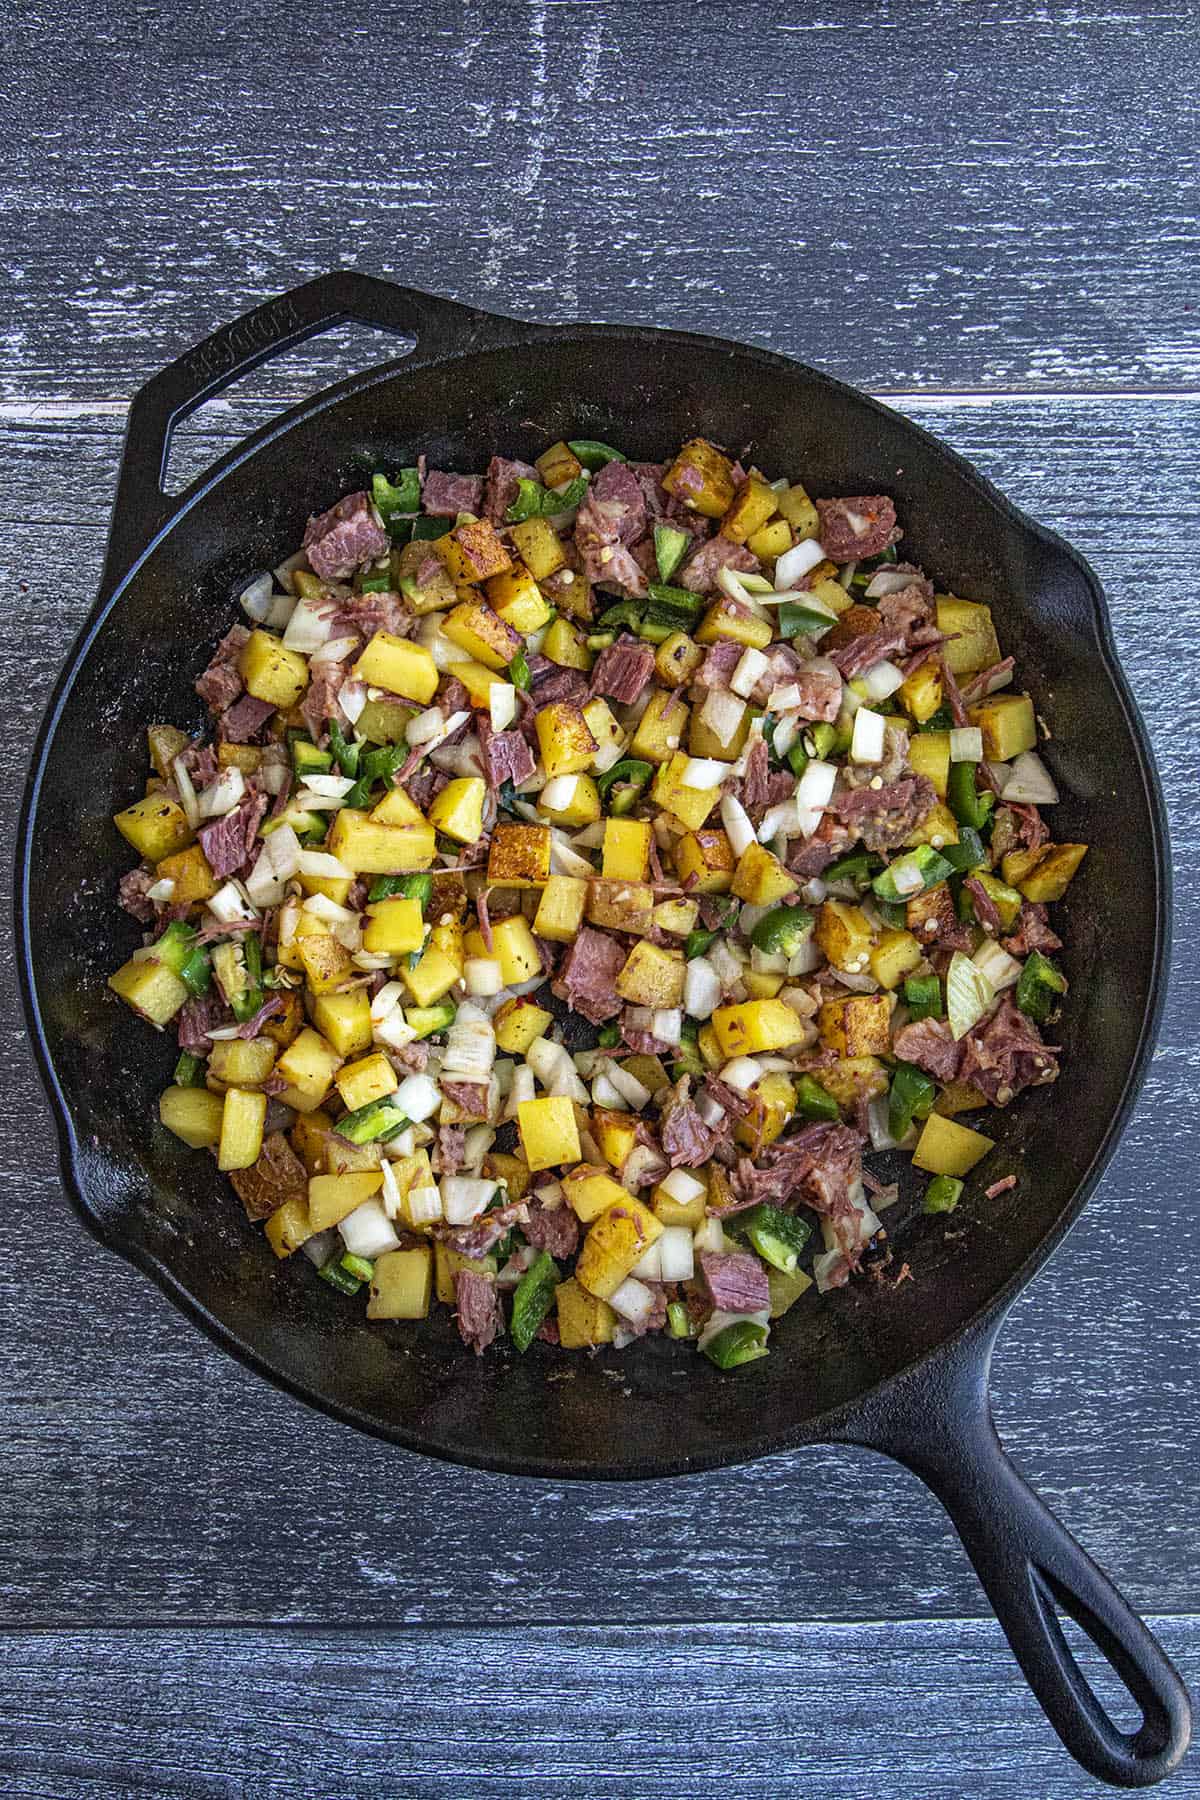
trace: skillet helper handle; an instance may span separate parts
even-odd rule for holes
[[[1191,1734],[1189,1691],[1161,1646],[1114,1586],[1028,1484],[1007,1455],[994,1426],[987,1391],[988,1368],[998,1324],[993,1321],[981,1335],[969,1333],[942,1355],[931,1395],[927,1365],[921,1383],[901,1381],[898,1391],[881,1395],[867,1421],[854,1423],[853,1438],[904,1463],[937,1494],[954,1524],[1032,1690],[1068,1751],[1095,1777],[1121,1787],[1148,1786],[1166,1777],[1182,1760]],[[1108,1716],[1072,1652],[1058,1617],[1059,1609],[1072,1617],[1107,1659],[1143,1712],[1142,1722],[1134,1732],[1122,1732]]]
[[[352,270],[329,272],[259,306],[219,330],[167,366],[138,391],[130,406],[101,592],[107,592],[122,578],[164,525],[176,504],[161,489],[173,428],[192,412],[268,359],[348,319],[413,338],[418,359],[467,349],[495,334],[501,322],[492,315]]]

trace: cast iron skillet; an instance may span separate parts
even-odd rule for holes
[[[85,1223],[243,1361],[332,1415],[408,1448],[494,1470],[547,1477],[646,1478],[721,1466],[816,1440],[856,1443],[887,1453],[920,1474],[946,1505],[1033,1689],[1066,1746],[1094,1775],[1123,1786],[1152,1784],[1178,1765],[1191,1729],[1186,1688],[1152,1636],[1007,1460],[990,1418],[986,1384],[992,1345],[1009,1304],[1068,1231],[1101,1173],[1136,1095],[1159,1016],[1168,933],[1167,831],[1150,751],[1113,651],[1102,595],[1093,574],[1066,544],[1023,517],[967,465],[908,421],[830,378],[778,356],[699,336],[645,329],[521,324],[349,272],[312,281],[220,331],[147,384],[133,402],[100,595],[58,684],[37,744],[24,803],[16,918],[28,1021],[57,1120],[65,1187]],[[789,1315],[774,1332],[769,1360],[732,1379],[663,1340],[570,1361],[571,1379],[545,1381],[557,1353],[464,1355],[446,1310],[419,1328],[372,1328],[303,1265],[278,1264],[220,1189],[211,1164],[158,1127],[155,1098],[168,1079],[175,1046],[134,1026],[103,981],[137,943],[137,928],[114,908],[114,881],[129,859],[109,820],[143,779],[146,722],[202,723],[192,684],[247,577],[298,545],[307,515],[361,484],[365,471],[428,453],[431,465],[478,469],[495,449],[526,457],[557,436],[593,435],[657,458],[696,432],[752,452],[766,469],[799,470],[815,493],[892,492],[906,530],[905,551],[958,591],[1000,605],[1003,637],[1055,731],[1048,757],[1068,796],[1054,814],[1057,834],[1093,845],[1066,905],[1071,1002],[1062,1028],[1066,1073],[1058,1088],[1026,1094],[1004,1119],[992,1167],[1020,1175],[1018,1187],[990,1204],[974,1194],[952,1221],[912,1218],[898,1238],[917,1278],[896,1288],[866,1284]],[[165,499],[160,484],[172,425],[272,354],[348,317],[409,336],[412,353],[320,394],[239,445],[181,497]],[[1136,1733],[1119,1732],[1091,1690],[1062,1633],[1058,1609],[1074,1617],[1116,1669],[1145,1714]]]

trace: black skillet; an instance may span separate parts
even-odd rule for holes
[[[521,324],[350,272],[314,280],[221,330],[144,386],[132,406],[100,595],[56,689],[32,759],[18,858],[17,928],[27,1016],[58,1125],[65,1188],[98,1239],[146,1271],[182,1309],[246,1363],[336,1417],[411,1449],[488,1469],[535,1476],[637,1479],[713,1468],[819,1440],[860,1444],[898,1458],[931,1486],[948,1510],[1032,1687],[1067,1748],[1096,1776],[1122,1786],[1153,1784],[1179,1764],[1191,1730],[1187,1690],[1154,1638],[1010,1464],[993,1428],[986,1391],[991,1350],[1007,1308],[1075,1221],[1112,1151],[1140,1084],[1163,1000],[1169,897],[1166,826],[1150,750],[1116,659],[1099,584],[1074,550],[1020,514],[960,459],[905,419],[825,376],[778,356],[717,340],[649,329]],[[815,493],[891,492],[906,529],[905,552],[959,592],[999,605],[1002,635],[1055,734],[1047,755],[1067,797],[1054,813],[1057,835],[1093,846],[1064,906],[1072,992],[1062,1028],[1065,1074],[1057,1087],[1028,1093],[1002,1119],[988,1174],[1018,1173],[1017,1188],[988,1203],[975,1183],[952,1223],[915,1214],[897,1235],[917,1278],[896,1288],[866,1284],[794,1311],[774,1331],[769,1359],[731,1379],[666,1339],[571,1360],[572,1379],[545,1381],[558,1353],[464,1355],[446,1309],[420,1327],[374,1328],[297,1260],[280,1265],[221,1192],[211,1164],[158,1127],[155,1104],[175,1051],[134,1024],[103,982],[137,942],[137,928],[114,907],[115,878],[129,861],[109,819],[139,789],[146,722],[202,723],[192,684],[248,575],[294,549],[309,513],[425,449],[433,466],[477,470],[495,449],[525,457],[559,436],[592,435],[655,458],[696,432],[752,453],[767,470],[798,470]],[[411,354],[320,394],[240,444],[183,495],[168,500],[160,488],[172,425],[267,357],[345,318],[393,330],[415,341]],[[1119,1673],[1145,1715],[1134,1734],[1115,1728],[1074,1660],[1058,1612],[1076,1619]]]

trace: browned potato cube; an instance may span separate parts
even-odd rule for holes
[[[685,444],[663,479],[663,487],[690,509],[712,518],[719,518],[727,512],[734,499],[733,467],[730,459],[704,438],[696,438]]]
[[[566,443],[560,440],[535,459],[535,465],[545,487],[558,488],[575,479],[582,471],[582,465]]]
[[[586,915],[590,923],[640,936],[650,931],[653,920],[654,892],[649,885],[622,880],[614,880],[597,877],[588,880]]]
[[[474,584],[511,568],[512,559],[492,524],[483,519],[459,525],[446,536],[432,541],[434,546],[456,584]]]
[[[906,927],[923,946],[931,943],[944,933],[953,929],[957,922],[953,898],[947,885],[943,883],[906,902]]]
[[[522,888],[543,886],[550,879],[551,833],[549,827],[499,824],[493,830],[487,867],[487,879],[489,883]]]
[[[879,993],[832,1000],[821,1005],[818,1017],[818,1027],[822,1043],[842,1058],[887,1055],[890,1049],[890,1018],[895,998],[889,993]]]

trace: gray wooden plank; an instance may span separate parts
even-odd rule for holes
[[[7,943],[0,959],[0,1367],[8,1505],[0,1515],[0,1618],[12,1622],[218,1619],[503,1622],[518,1603],[523,1620],[864,1617],[982,1611],[980,1592],[935,1503],[907,1477],[878,1459],[824,1449],[660,1487],[524,1484],[443,1467],[361,1439],[269,1390],[209,1346],[144,1281],[86,1238],[60,1199],[46,1115],[21,1043]],[[1139,1606],[1185,1612],[1197,1595],[1197,1505],[1181,1423],[1196,1412],[1195,1290],[1181,1271],[1191,1237],[1200,982],[1190,950],[1200,923],[1196,883],[1181,878],[1174,988],[1147,1091],[1105,1182],[1064,1252],[1013,1313],[996,1369],[997,1414],[1023,1465]],[[1195,535],[1194,438],[1198,401],[1100,399],[905,402],[1040,517],[1069,533],[1093,559],[1112,596],[1117,630],[1163,761],[1183,875],[1200,841],[1192,748],[1199,624],[1187,602],[1187,546]],[[33,419],[11,405],[0,421],[7,480],[0,501],[0,587],[21,620],[3,649],[9,727],[0,739],[0,840],[10,845],[16,780],[43,697],[95,584],[119,441],[120,408]],[[259,413],[227,406],[194,439],[197,460],[217,453]]]
[[[781,1794],[861,1798],[881,1792],[920,1795],[926,1800],[999,1800],[1036,1793],[1040,1800],[1082,1800],[1105,1791],[1069,1760],[1020,1679],[997,1626],[983,1620],[837,1627],[727,1624],[691,1627],[418,1632],[59,1632],[0,1635],[0,1766],[9,1794],[28,1800],[150,1794],[180,1800],[318,1800],[383,1792],[401,1799],[520,1794],[524,1800],[678,1800],[776,1800]],[[1185,1672],[1200,1673],[1200,1620],[1171,1618],[1155,1622]],[[1193,1755],[1171,1784],[1176,1800],[1200,1794],[1200,1765]]]
[[[591,2],[494,6],[479,0],[395,0],[386,23],[314,0],[293,0],[282,41],[275,5],[245,0],[234,23],[218,0],[145,12],[123,0],[97,0],[83,20],[64,0],[32,0],[11,19],[0,86],[7,116],[23,122],[0,150],[0,229],[7,294],[0,336],[0,380],[6,392],[117,394],[251,303],[342,262],[527,317],[653,320],[771,344],[878,387],[1195,386],[1200,367],[1196,289],[1194,7],[1165,0],[1150,10],[1085,2],[1065,14],[1031,0],[847,7],[751,0],[737,9],[736,55],[723,54],[728,9]]]

